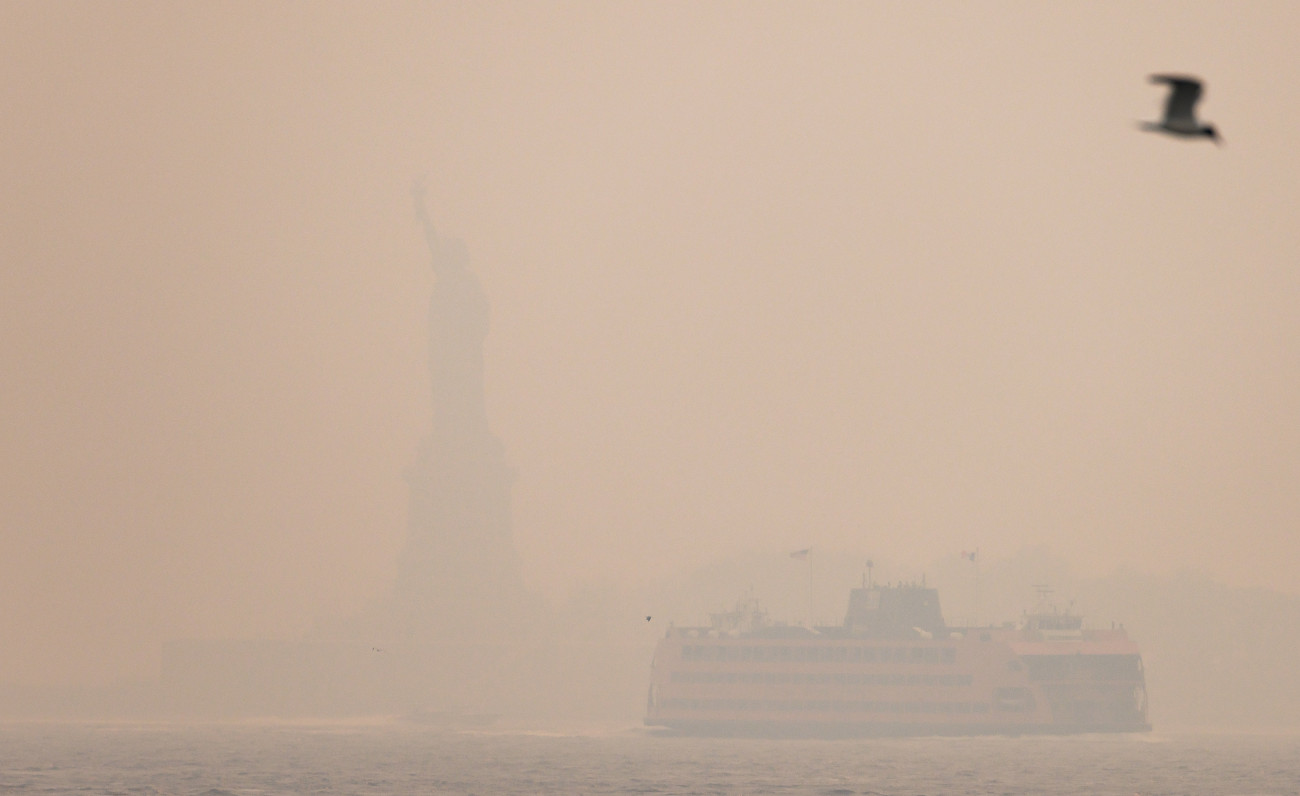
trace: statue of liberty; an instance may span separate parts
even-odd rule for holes
[[[463,431],[467,424],[486,428],[483,347],[489,324],[489,306],[479,281],[470,268],[470,260],[464,242],[458,238],[446,238],[439,236],[427,210],[424,186],[417,182],[413,189],[416,213],[422,224],[436,279],[429,312],[429,364],[434,412],[434,435],[440,437],[452,430],[447,426],[454,426]]]
[[[429,368],[432,398],[432,433],[423,440],[415,462],[406,471],[410,494],[407,541],[400,557],[396,595],[404,615],[403,623],[414,640],[476,640],[519,633],[518,620],[527,601],[512,535],[510,492],[515,473],[505,460],[504,447],[488,427],[485,404],[484,347],[489,321],[489,306],[462,240],[439,235],[426,208],[424,187],[417,183],[413,190],[416,212],[425,234],[435,278],[429,313]]]

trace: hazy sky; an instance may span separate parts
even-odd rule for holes
[[[439,231],[465,239],[493,308],[487,360],[488,415],[519,475],[514,494],[515,539],[529,586],[555,601],[584,579],[648,583],[746,549],[847,548],[917,565],[975,545],[993,558],[1043,544],[1087,574],[1195,568],[1227,583],[1299,593],[1300,521],[1300,148],[1300,5],[1281,3],[52,3],[2,2],[0,10],[0,656],[0,681],[150,672],[160,637],[299,634],[315,619],[355,611],[390,585],[406,525],[405,468],[430,425],[426,316],[433,278],[409,188],[421,173]],[[1165,93],[1145,80],[1157,70],[1197,73],[1209,82],[1200,111],[1226,138],[1225,148],[1138,132],[1135,121],[1157,117]]]

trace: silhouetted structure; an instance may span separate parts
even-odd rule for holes
[[[502,712],[527,710],[538,695],[553,699],[555,689],[536,689],[539,679],[554,680],[564,668],[533,644],[540,617],[524,588],[512,536],[510,489],[515,475],[505,460],[503,444],[491,433],[486,420],[483,349],[488,327],[488,303],[461,241],[438,236],[417,187],[416,210],[425,231],[436,279],[429,311],[429,368],[432,391],[432,425],[406,475],[410,491],[407,539],[398,561],[398,575],[391,598],[377,603],[362,614],[318,627],[307,640],[175,640],[164,646],[161,700],[169,711],[192,715],[338,715],[393,714],[442,723],[481,722]]]
[[[399,633],[416,642],[485,641],[517,637],[528,604],[513,543],[510,498],[514,472],[505,459],[503,446],[487,425],[484,389],[484,345],[489,323],[489,306],[461,240],[439,236],[425,207],[421,188],[414,190],[416,211],[423,225],[436,279],[429,312],[429,368],[432,391],[432,429],[406,473],[410,494],[407,541],[400,557],[395,597]]]

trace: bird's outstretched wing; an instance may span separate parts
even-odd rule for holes
[[[1172,126],[1196,125],[1194,107],[1202,93],[1202,82],[1191,77],[1172,75],[1151,75],[1150,80],[1154,83],[1165,83],[1171,87],[1165,110],[1165,124]]]

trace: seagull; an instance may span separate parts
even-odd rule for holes
[[[1142,122],[1142,130],[1161,132],[1185,138],[1207,137],[1219,145],[1220,139],[1213,125],[1201,125],[1195,117],[1194,107],[1202,93],[1202,84],[1200,80],[1189,76],[1167,75],[1152,75],[1149,80],[1154,83],[1164,83],[1169,85],[1171,89],[1165,108],[1164,120],[1157,122]]]

